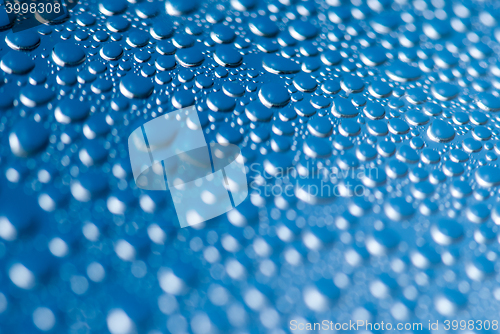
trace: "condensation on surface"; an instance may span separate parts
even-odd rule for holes
[[[493,2],[425,1],[261,1],[257,0],[140,2],[120,0],[86,1],[73,8],[70,18],[58,25],[44,25],[17,33],[7,30],[9,22],[0,21],[0,130],[3,134],[0,149],[0,273],[0,331],[5,333],[47,331],[85,333],[287,332],[290,320],[342,322],[359,319],[376,322],[427,321],[496,319],[500,308],[497,273],[500,168],[498,164],[499,63],[498,5]],[[128,149],[128,137],[137,128],[172,111],[195,105],[200,122],[186,120],[193,129],[201,127],[207,143],[238,145],[247,171],[249,196],[239,207],[194,228],[179,229],[171,193],[143,190],[135,185]]]

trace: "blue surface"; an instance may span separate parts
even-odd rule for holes
[[[500,225],[498,144],[500,99],[499,94],[500,10],[498,2],[424,1],[266,1],[255,0],[138,2],[107,0],[82,2],[73,9],[68,20],[58,25],[40,26],[14,34],[9,30],[0,31],[0,132],[0,333],[257,333],[289,333],[292,319],[300,323],[325,321],[420,322],[428,332],[428,321],[461,320],[497,320],[500,311],[498,223]],[[179,229],[170,193],[140,190],[134,185],[126,141],[134,129],[159,115],[195,104],[208,142],[237,143],[245,159],[251,196],[233,211],[193,228]]]

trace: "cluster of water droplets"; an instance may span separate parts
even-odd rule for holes
[[[139,2],[120,0],[83,1],[64,22],[15,33],[8,30],[12,22],[0,22],[0,116],[2,177],[0,195],[0,333],[48,331],[78,333],[104,332],[143,333],[286,332],[291,319],[300,322],[366,320],[375,322],[432,321],[450,318],[495,320],[500,306],[497,273],[500,169],[498,162],[500,63],[496,62],[500,51],[499,10],[495,1],[470,4],[444,1],[389,2],[384,0],[354,1],[260,1],[256,0]],[[177,229],[170,194],[138,190],[133,181],[127,149],[127,136],[138,126],[159,115],[195,104],[208,141],[239,144],[252,182],[250,198],[234,210],[197,228]]]

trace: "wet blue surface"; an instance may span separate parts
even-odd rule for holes
[[[258,0],[145,2],[107,0],[83,2],[73,9],[70,18],[61,24],[35,27],[18,33],[0,30],[0,168],[0,333],[286,333],[292,320],[306,322],[362,320],[387,323],[456,320],[496,320],[500,311],[499,272],[498,268],[500,211],[498,192],[500,186],[499,133],[500,88],[498,6],[493,2],[414,1],[410,3],[383,1],[262,1]],[[134,129],[159,115],[195,104],[207,141],[238,144],[247,168],[251,196],[233,211],[195,227],[179,229],[170,193],[140,190],[134,185],[126,138]]]

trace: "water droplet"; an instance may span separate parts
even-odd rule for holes
[[[176,16],[180,16],[188,14],[192,12],[197,8],[198,4],[198,0],[187,1],[181,0],[170,0],[166,2],[166,10],[169,15]]]
[[[270,37],[274,37],[279,33],[279,29],[277,25],[270,18],[266,16],[259,16],[250,21],[249,26],[250,30],[255,34],[259,36]]]
[[[399,82],[406,82],[416,80],[423,74],[418,68],[402,62],[400,61],[394,61],[386,70],[387,75],[392,79]]]
[[[90,105],[86,102],[75,100],[66,99],[61,101],[60,101],[58,106],[55,111],[55,117],[57,121],[64,124],[82,120],[88,116],[90,112]]]
[[[236,104],[236,100],[233,98],[226,95],[221,91],[217,92],[215,92],[210,94],[207,99],[207,104],[210,109],[214,111],[221,111],[225,112],[233,110]]]
[[[443,101],[447,101],[450,100],[454,98],[459,94],[459,90],[458,87],[452,84],[444,82],[440,82],[435,84],[432,89],[432,93],[436,99]]]
[[[45,88],[41,86],[28,86],[21,89],[20,94],[20,100],[22,104],[26,106],[31,108],[39,106],[46,104],[51,101],[54,97],[54,92]]]
[[[175,92],[173,97],[172,99],[172,103],[175,108],[180,109],[185,108],[194,104],[195,102],[195,97],[191,92],[187,91],[178,91],[176,92]]]
[[[289,32],[292,37],[299,41],[302,41],[307,39],[311,39],[316,36],[318,32],[318,28],[311,23],[306,21],[300,21],[296,20],[298,21],[293,21],[289,26]]]
[[[339,127],[339,131],[342,135],[347,136],[356,136],[360,133],[361,129],[359,124],[353,120],[349,119],[344,119],[346,120],[343,120]]]
[[[147,32],[137,29],[131,31],[128,35],[126,39],[127,44],[133,47],[139,48],[144,46],[148,44],[149,40],[149,35]]]
[[[261,88],[259,92],[259,98],[262,103],[267,107],[271,108],[272,107],[282,107],[286,105],[290,100],[290,96],[287,90],[281,84],[276,82],[277,83],[270,83],[264,84]]]
[[[368,66],[378,66],[384,63],[387,59],[384,48],[379,46],[373,46],[375,47],[370,47],[363,50],[362,50],[360,59],[361,59],[364,64]]]
[[[5,38],[7,45],[14,50],[32,50],[36,48],[40,43],[40,37],[35,33],[31,31],[22,31],[15,33],[9,33]]]
[[[338,98],[333,101],[332,112],[336,117],[350,118],[355,117],[359,114],[359,112],[356,107],[352,106],[354,105],[349,100],[341,98]]]
[[[158,56],[155,62],[155,67],[160,71],[165,71],[170,70],[176,67],[176,64],[175,57],[171,55],[161,55],[159,56]]]
[[[482,109],[486,111],[496,111],[500,110],[500,98],[490,93],[483,93],[477,96],[477,105]]]
[[[297,75],[296,75],[293,81],[294,86],[299,90],[303,92],[311,92],[315,90],[317,86],[317,82],[309,75],[305,73],[301,73]]]
[[[153,93],[154,86],[150,79],[131,74],[129,74],[123,78],[120,83],[120,92],[126,97],[131,99],[134,98],[145,98],[151,95],[152,91]]]
[[[258,121],[265,122],[269,121],[271,119],[273,115],[273,111],[270,109],[266,107],[259,101],[256,101],[252,102],[245,108],[245,112],[247,116],[250,120],[254,122]]]
[[[16,156],[25,157],[33,154],[44,148],[48,144],[49,133],[42,124],[32,120],[24,119],[19,121],[12,130],[9,136],[9,143],[12,151]]]
[[[268,54],[263,57],[262,64],[264,68],[269,72],[275,74],[289,74],[296,73],[300,71],[300,66],[291,60],[272,54]]]
[[[309,102],[311,101],[301,101],[294,104],[294,109],[298,115],[302,116],[303,117],[309,117],[313,116],[316,112],[317,111],[315,107]]]
[[[104,14],[105,15],[110,16],[119,14],[125,11],[126,10],[128,5],[126,0],[101,0],[99,7],[100,12]]]
[[[456,242],[462,238],[464,230],[462,226],[457,222],[453,220],[445,219],[441,219],[431,227],[431,235],[435,242],[442,245],[449,245],[452,243]]]
[[[389,121],[389,130],[393,133],[399,135],[408,133],[410,129],[408,125],[404,120],[398,118],[394,118]]]
[[[229,45],[222,45],[217,47],[215,51],[214,58],[219,65],[229,67],[236,67],[241,64],[243,58],[240,52],[233,47]]]
[[[66,41],[64,42],[60,42],[55,45],[52,53],[52,57],[55,63],[60,66],[76,66],[82,63],[85,59],[86,55],[82,48],[71,42]]]
[[[231,0],[231,4],[233,8],[239,11],[247,11],[255,7],[257,3],[257,0]]]
[[[500,184],[500,168],[491,166],[483,166],[478,169],[477,169],[475,173],[476,179],[479,185],[483,187],[492,187],[496,186]]]
[[[186,67],[193,67],[198,66],[202,64],[204,60],[204,57],[202,53],[198,50],[193,48],[188,48],[190,49],[182,49],[177,51],[175,55],[176,60],[183,66]]]
[[[452,140],[455,136],[455,132],[452,126],[444,121],[440,120],[434,120],[431,125],[428,129],[427,133],[430,139],[436,142],[442,143],[443,142],[448,142]]]
[[[388,134],[388,127],[386,123],[386,122],[379,120],[369,120],[366,124],[368,131],[372,134],[376,136],[384,136]]]
[[[410,111],[408,111],[405,115],[406,119],[410,124],[414,126],[418,126],[426,124],[429,122],[429,117],[424,114],[414,110]]]
[[[0,64],[0,68],[5,72],[9,74],[25,74],[31,71],[35,66],[35,64],[27,54],[15,51],[10,51],[2,57]]]
[[[492,134],[492,133],[487,127],[483,126],[476,126],[473,130],[472,132],[473,136],[476,140],[483,141],[489,140],[491,138]]]
[[[329,136],[332,132],[333,130],[333,126],[329,120],[328,119],[316,117],[309,121],[307,125],[308,130],[315,136],[318,137],[325,137]]]

